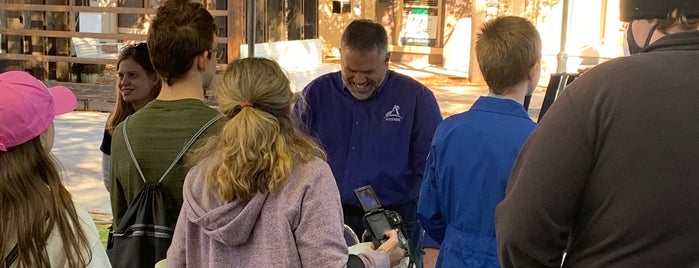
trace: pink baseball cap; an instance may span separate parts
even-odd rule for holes
[[[77,105],[77,100],[71,89],[63,86],[57,86],[49,88],[30,74],[20,71],[9,71],[0,74],[0,151],[6,151],[10,148],[27,142],[40,135],[48,129],[55,116],[73,111]]]

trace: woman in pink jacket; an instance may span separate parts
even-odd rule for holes
[[[190,161],[197,164],[187,174],[183,191],[184,201],[177,224],[172,244],[168,252],[168,265],[174,267],[345,267],[348,261],[348,250],[343,235],[343,219],[338,189],[321,147],[309,137],[296,129],[291,117],[291,108],[297,97],[290,91],[290,81],[276,62],[262,58],[246,58],[230,63],[217,92],[220,110],[228,120],[218,135],[210,138],[203,147],[195,151]],[[366,267],[390,267],[390,258],[397,262],[404,251],[397,247],[397,236],[392,231],[389,241],[374,251],[358,255]]]

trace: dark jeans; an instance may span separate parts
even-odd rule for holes
[[[415,267],[422,268],[422,259],[421,240],[423,231],[417,218],[417,199],[403,204],[395,206],[388,206],[383,208],[398,212],[402,219],[407,233],[405,235],[409,241],[411,251],[410,253],[416,265]],[[361,240],[365,229],[362,219],[364,215],[363,209],[355,206],[343,205],[344,220],[346,225],[350,226]]]

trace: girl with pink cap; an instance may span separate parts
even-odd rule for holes
[[[2,207],[0,213],[0,267],[111,267],[101,243],[99,235],[90,216],[85,210],[74,204],[70,194],[62,184],[57,163],[50,153],[54,139],[53,118],[58,115],[70,112],[77,106],[76,97],[70,89],[60,86],[49,88],[26,72],[10,71],[0,74],[0,203]]]

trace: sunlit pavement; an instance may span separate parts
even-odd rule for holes
[[[99,150],[108,113],[98,112],[76,111],[56,117],[55,121],[56,135],[54,146],[52,152],[63,167],[64,183],[76,202],[91,213],[111,215],[111,209],[109,195],[104,186],[101,174],[101,160],[102,154]]]

